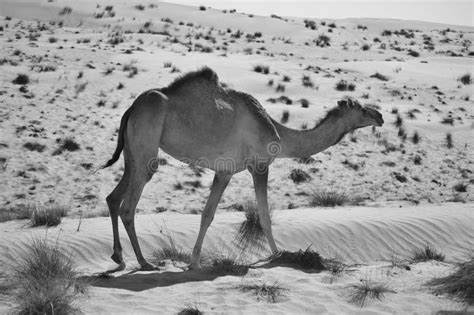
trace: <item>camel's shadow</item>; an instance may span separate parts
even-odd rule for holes
[[[228,276],[244,276],[248,273],[249,269],[257,269],[259,268],[266,269],[278,267],[289,267],[307,273],[318,273],[323,270],[317,269],[312,269],[304,270],[300,268],[296,268],[294,265],[282,263],[266,263],[259,266],[241,266],[237,269],[217,269],[212,267],[204,268],[197,270],[186,270],[179,272],[172,272],[168,271],[162,272],[145,272],[147,273],[134,272],[117,276],[104,276],[104,274],[91,276],[87,276],[82,278],[93,286],[107,288],[112,288],[123,289],[137,292],[160,287],[166,287],[184,283],[193,282],[212,281],[218,278]]]
[[[102,275],[86,276],[81,278],[93,286],[107,288],[111,288],[124,289],[137,292],[160,287],[166,287],[178,284],[190,282],[212,281],[220,277],[229,276],[242,276],[247,274],[249,268],[242,269],[237,272],[233,270],[215,270],[215,268],[204,268],[199,270],[187,270],[180,272],[158,272],[160,271],[143,273],[138,272],[125,274],[118,276],[106,276]]]

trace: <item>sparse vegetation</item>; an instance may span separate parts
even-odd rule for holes
[[[387,284],[374,282],[367,280],[363,279],[360,283],[350,286],[351,291],[350,296],[349,302],[359,306],[360,308],[364,307],[373,300],[377,300],[381,301],[385,296],[386,293],[396,293],[387,286]]]
[[[356,86],[355,85],[354,83],[349,83],[345,80],[341,80],[336,83],[335,89],[339,91],[354,91]]]
[[[16,78],[12,81],[13,84],[24,85],[28,84],[30,81],[28,75],[24,74],[18,74]]]
[[[418,248],[413,251],[411,260],[414,262],[420,262],[432,260],[440,261],[444,261],[445,260],[445,256],[434,248],[428,244],[427,244],[422,248]]]
[[[257,284],[244,284],[239,287],[241,291],[246,292],[252,292],[256,296],[258,300],[262,299],[268,302],[272,303],[276,303],[279,296],[286,294],[289,290],[283,287],[276,281],[274,283],[270,284],[264,282]]]
[[[58,226],[61,222],[61,218],[66,216],[67,212],[67,208],[60,206],[45,206],[43,207],[37,207],[32,210],[30,219],[33,227],[40,226]]]
[[[334,191],[330,192],[324,191],[314,191],[310,197],[311,197],[309,205],[312,207],[330,207],[341,206],[345,204],[349,203],[349,199],[346,194]]]
[[[416,130],[413,134],[412,138],[412,142],[415,144],[418,144],[420,140],[420,137],[417,131]]]
[[[61,143],[60,147],[53,152],[53,155],[59,155],[66,151],[74,152],[75,151],[80,150],[80,146],[74,139],[70,138],[66,138],[62,140],[60,138],[58,142]]]
[[[70,314],[77,313],[79,309],[77,302],[81,295],[87,293],[87,283],[78,279],[79,275],[75,268],[71,253],[61,248],[57,243],[52,244],[46,239],[36,239],[17,257],[12,265],[12,272],[10,279],[12,289],[11,293],[17,303],[16,311],[20,314]]]
[[[178,315],[200,315],[205,314],[196,307],[198,306],[187,306],[178,312]]]
[[[323,48],[325,47],[329,47],[331,45],[330,42],[331,41],[330,37],[324,34],[322,34],[318,36],[318,37],[315,41],[316,45]]]
[[[305,250],[300,250],[296,252],[284,251],[278,253],[271,257],[270,263],[280,266],[289,266],[295,268],[304,270],[321,271],[327,268],[324,266],[322,257],[315,251],[311,249],[311,245]]]
[[[471,73],[467,73],[458,78],[458,82],[459,81],[465,85],[468,85],[472,83]]]
[[[446,145],[448,149],[454,148],[453,147],[453,143],[452,134],[448,132],[446,135]]]
[[[304,87],[306,87],[310,88],[314,87],[314,85],[313,81],[312,81],[310,76],[306,75],[303,75],[302,79],[302,83]]]
[[[460,182],[462,183],[458,183],[453,186],[453,190],[457,192],[467,192],[467,188],[468,186],[467,184]]]
[[[36,142],[27,142],[22,146],[25,148],[31,151],[42,152],[45,150],[46,146]]]
[[[152,253],[153,261],[151,261],[157,265],[161,264],[164,259],[169,259],[173,262],[178,262],[191,263],[191,254],[187,252],[182,248],[178,245],[177,245],[173,234],[169,232],[165,233],[162,228],[160,231],[161,237],[158,238],[158,243],[159,247]]]
[[[449,275],[441,278],[436,278],[428,282],[428,285],[434,287],[434,294],[446,294],[454,297],[470,305],[474,305],[474,258],[471,258],[469,261],[461,263],[457,265],[456,271]]]
[[[240,226],[234,240],[242,250],[251,249],[259,250],[263,248],[266,240],[259,218],[257,204],[252,201],[248,201],[243,204],[239,205],[240,209],[245,212],[245,219]]]
[[[262,65],[258,65],[254,66],[253,70],[258,73],[266,74],[270,73],[268,72],[270,71],[268,66]]]
[[[311,176],[306,172],[300,169],[293,169],[290,174],[289,176],[292,181],[296,184],[299,184],[303,182],[309,181],[311,178]]]

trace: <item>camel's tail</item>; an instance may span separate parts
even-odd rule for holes
[[[100,168],[102,169],[106,168],[114,164],[119,158],[124,146],[124,140],[127,123],[131,112],[132,107],[130,107],[124,114],[122,117],[118,136],[118,140],[116,148],[111,159],[103,166]]]

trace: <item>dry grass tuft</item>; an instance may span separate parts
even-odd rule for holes
[[[25,252],[16,258],[12,267],[11,282],[12,294],[17,303],[17,313],[22,314],[71,314],[80,312],[76,302],[82,294],[85,294],[87,290],[87,283],[78,279],[79,274],[75,269],[74,262],[70,253],[66,252],[56,244],[51,244],[45,239],[36,239],[27,247]]]
[[[351,290],[349,302],[357,305],[362,308],[366,306],[369,302],[373,300],[377,300],[381,301],[385,296],[386,293],[397,293],[390,289],[386,284],[380,283],[372,282],[368,280],[361,280],[361,283],[350,286]]]
[[[245,221],[243,221],[233,241],[238,245],[241,250],[252,249],[258,251],[264,248],[264,245],[266,240],[264,232],[261,226],[258,214],[258,210],[256,202],[248,201],[242,205],[242,209],[245,213]]]
[[[257,284],[244,284],[239,287],[241,291],[246,292],[252,292],[256,296],[258,300],[263,299],[270,303],[276,303],[278,297],[286,294],[289,290],[283,287],[276,281],[274,283],[270,284],[264,282]]]
[[[415,262],[420,262],[432,260],[440,261],[444,261],[446,256],[439,252],[428,244],[426,244],[424,248],[418,248],[413,251],[411,260]]]
[[[66,216],[67,212],[67,208],[60,206],[48,206],[44,207],[36,207],[31,213],[30,217],[31,223],[33,227],[40,226],[58,226],[61,222],[61,218]]]
[[[457,269],[454,273],[442,278],[436,278],[428,282],[428,286],[429,285],[434,287],[434,293],[439,294],[447,294],[452,296],[465,302],[469,305],[474,305],[474,258],[472,258],[468,261],[463,263],[458,264]]]
[[[296,252],[283,251],[277,254],[270,258],[270,263],[278,265],[286,265],[291,266],[295,268],[306,270],[316,270],[321,271],[327,269],[324,265],[322,257],[316,252],[311,249],[311,245],[305,250],[300,250]]]
[[[340,206],[349,203],[350,201],[346,194],[334,191],[330,192],[318,192],[316,191],[311,194],[310,198],[311,197],[309,205],[312,207],[331,207]]]

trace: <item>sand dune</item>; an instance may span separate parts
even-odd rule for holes
[[[362,279],[385,282],[398,293],[389,295],[388,301],[371,303],[363,312],[390,313],[411,313],[423,309],[422,313],[440,309],[460,309],[460,305],[429,293],[422,285],[432,277],[443,275],[451,269],[450,264],[429,262],[412,265],[412,271],[389,267],[391,257],[408,258],[414,248],[423,247],[427,242],[445,254],[449,261],[465,260],[472,252],[474,235],[472,205],[459,206],[446,205],[430,207],[372,208],[301,209],[274,211],[274,234],[281,249],[296,250],[311,245],[325,257],[337,257],[349,264],[356,263],[362,264],[331,284],[327,283],[329,273],[309,274],[289,268],[252,269],[244,277],[226,276],[179,270],[170,266],[159,272],[142,272],[126,274],[137,266],[125,230],[120,229],[125,259],[129,264],[128,269],[112,279],[99,281],[91,291],[84,310],[88,313],[127,313],[131,309],[135,313],[152,313],[159,309],[166,313],[173,313],[187,302],[194,303],[207,313],[260,313],[285,314],[298,312],[303,313],[353,313],[361,312],[359,308],[347,302],[348,286]],[[22,252],[31,239],[46,236],[72,252],[79,267],[86,274],[104,271],[113,265],[109,258],[112,243],[110,222],[108,218],[83,219],[78,233],[78,219],[65,219],[61,226],[49,229],[25,227],[25,222],[15,221],[1,224],[0,241],[0,251],[13,258]],[[187,249],[192,248],[199,226],[199,215],[163,214],[137,216],[136,224],[142,247],[148,256],[158,245],[159,229],[165,229],[175,236],[177,244]],[[231,253],[236,250],[232,240],[243,217],[242,213],[227,213],[217,216],[206,237],[204,249]],[[255,297],[240,292],[235,288],[242,283],[254,283],[259,281],[268,282],[276,281],[289,289],[288,295],[280,297],[277,304],[254,301]],[[265,251],[257,255],[244,253],[245,261],[254,261],[269,254]]]

